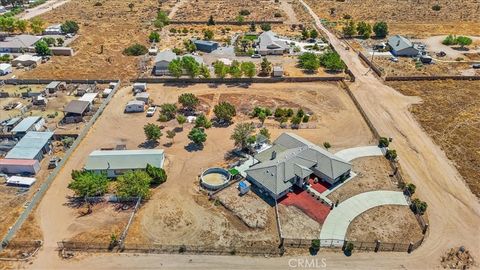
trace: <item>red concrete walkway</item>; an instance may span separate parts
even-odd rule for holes
[[[287,194],[286,196],[279,200],[279,203],[289,206],[294,206],[298,208],[310,217],[318,222],[318,223],[323,224],[330,211],[330,206],[323,204],[319,201],[314,198],[309,194],[305,191],[300,189],[296,189],[295,191]]]
[[[320,183],[314,183],[314,179],[312,178],[310,178],[308,182],[311,186],[311,188],[312,188],[317,191],[317,192],[322,193],[328,189],[329,187],[328,183],[324,183],[320,181],[318,182]]]

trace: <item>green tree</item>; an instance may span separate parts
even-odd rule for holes
[[[310,36],[310,38],[316,39],[318,36],[319,35],[317,30],[316,29],[312,29],[309,34]]]
[[[61,28],[62,32],[68,34],[68,33],[72,34],[76,34],[79,30],[79,26],[76,21],[68,20],[61,25]]]
[[[410,196],[414,194],[416,190],[416,185],[412,184],[414,183],[409,183],[405,186],[405,190],[407,190]]]
[[[220,122],[225,122],[230,123],[232,119],[236,114],[236,110],[234,106],[231,104],[227,102],[220,102],[219,104],[215,105],[214,110],[213,110],[216,117]]]
[[[28,22],[25,20],[16,20],[15,25],[15,26],[19,31],[23,33],[26,32],[28,26]]]
[[[188,137],[192,142],[198,145],[203,145],[207,138],[207,134],[205,133],[203,128],[194,128],[189,132]]]
[[[117,178],[117,187],[116,193],[118,197],[123,198],[129,198],[140,197],[146,199],[150,197],[150,191],[149,187],[152,182],[152,178],[147,172],[139,170],[129,171],[122,175]]]
[[[198,116],[197,117],[195,121],[195,127],[198,128],[205,128],[207,129],[211,127],[212,125],[211,121],[210,121],[203,113]]]
[[[263,126],[264,123],[267,117],[265,113],[266,112],[260,112],[258,116],[258,117],[260,121],[262,126]]]
[[[472,44],[472,39],[468,37],[464,36],[458,36],[456,39],[456,43],[460,45],[463,49],[466,45],[467,46]]]
[[[144,125],[144,132],[147,139],[147,140],[152,141],[158,141],[163,134],[162,135],[161,129],[159,126],[151,123]]]
[[[261,73],[266,76],[270,74],[271,74],[272,70],[272,66],[271,61],[270,63],[266,57],[265,56],[262,60],[261,65]]]
[[[236,18],[236,22],[241,23],[243,23],[245,20],[244,16],[240,15],[239,14]]]
[[[248,145],[248,138],[251,136],[255,129],[254,125],[251,123],[238,123],[235,127],[231,136],[231,139],[235,141],[234,142],[235,146],[239,147],[243,150],[244,148],[245,150]]]
[[[271,25],[267,23],[262,23],[260,26],[261,29],[266,32],[266,31],[270,31],[271,29]]]
[[[207,40],[212,40],[214,36],[214,32],[212,30],[208,29],[207,29],[203,31],[204,35],[204,39]]]
[[[295,116],[291,118],[291,123],[293,128],[297,128],[300,123],[301,123],[302,119],[301,117]]]
[[[320,56],[320,64],[326,68],[327,70],[338,71],[345,69],[346,65],[337,53],[333,51],[329,51],[324,53]]]
[[[52,37],[44,37],[43,39],[48,45],[50,47],[55,45],[56,39]]]
[[[166,137],[170,139],[172,144],[173,144],[175,136],[176,136],[176,132],[173,130],[169,130],[165,133],[167,133]]]
[[[46,41],[40,40],[35,45],[35,50],[37,54],[42,56],[51,55],[51,51]]]
[[[177,59],[172,60],[168,65],[168,69],[171,75],[177,78],[181,77],[183,73],[183,65],[182,60],[177,58]]]
[[[395,160],[397,157],[397,155],[396,150],[390,149],[388,151],[387,149],[386,155],[385,155],[387,159],[391,160]]]
[[[183,125],[186,123],[187,119],[184,115],[180,114],[176,116],[176,119],[179,124],[183,129]]]
[[[37,17],[30,21],[30,29],[31,29],[33,33],[37,34],[41,34],[44,30],[44,21]]]
[[[351,37],[356,34],[356,32],[355,23],[351,20],[347,22],[345,26],[343,26],[342,30],[344,37],[350,38]]]
[[[330,147],[331,149],[331,144],[328,142],[324,142],[323,144],[324,148],[328,150]]]
[[[59,38],[56,39],[56,41],[58,45],[59,46],[63,46],[64,42],[64,39],[59,37]]]
[[[419,200],[421,199],[416,198],[414,199],[413,199],[411,204],[410,207],[412,211],[416,214],[423,215],[426,211],[428,206],[426,202]]]
[[[266,128],[261,128],[259,133],[266,138],[267,138],[268,141],[270,141],[271,135],[268,129]]]
[[[242,73],[246,76],[250,78],[254,77],[256,74],[256,67],[254,63],[252,62],[243,62],[241,63],[241,67]]]
[[[160,40],[160,34],[156,31],[152,31],[151,33],[150,31],[149,37],[149,41],[152,42],[158,43]]]
[[[160,29],[169,24],[170,22],[170,20],[167,13],[164,11],[160,10],[157,14],[157,17],[155,21],[154,20],[154,25],[155,27]]]
[[[193,42],[193,41],[189,39],[185,39],[183,43],[186,51],[192,53],[196,51],[197,50],[196,46]]]
[[[240,78],[242,75],[242,71],[240,67],[240,64],[237,60],[233,60],[231,65],[230,66],[229,71],[230,75],[234,78]]]
[[[178,98],[178,102],[181,104],[184,109],[189,110],[195,110],[197,106],[198,106],[200,102],[198,98],[192,93],[182,93]]]
[[[204,78],[210,78],[210,71],[208,67],[209,66],[207,66],[203,64],[200,67],[200,75]]]
[[[215,25],[215,22],[212,15],[211,14],[207,22],[207,25],[212,26],[210,25]]]
[[[256,24],[253,22],[251,22],[249,29],[250,32],[256,32]]]
[[[388,35],[389,31],[388,30],[388,26],[386,22],[382,21],[378,22],[376,22],[373,27],[373,32],[374,32],[376,37],[379,38],[384,38]]]
[[[168,120],[174,119],[176,114],[177,108],[175,104],[167,103],[165,103],[160,106],[161,108],[161,114],[162,114],[166,116]]]
[[[194,57],[190,56],[185,56],[183,57],[182,58],[182,66],[186,71],[188,75],[192,78],[193,78],[197,77],[200,73],[200,64],[196,61]]]
[[[101,173],[97,173],[86,171],[81,172],[79,171],[72,171],[72,181],[69,183],[68,188],[74,191],[76,196],[82,197],[101,196],[107,191],[108,187],[108,180],[106,174]]]
[[[147,164],[145,172],[150,176],[151,180],[150,185],[159,185],[167,181],[167,175],[164,169],[153,166],[149,164]]]
[[[320,66],[320,62],[319,59],[316,54],[308,52],[302,54],[298,57],[299,61],[299,66],[304,69],[310,72],[316,71]]]
[[[305,28],[304,28],[301,33],[303,41],[304,40],[305,40],[309,38],[310,36],[310,32]]]
[[[213,64],[214,68],[214,72],[217,77],[221,78],[225,78],[225,77],[229,70],[228,66],[227,66],[221,61],[217,61]]]
[[[137,56],[144,55],[149,52],[148,51],[148,50],[144,45],[136,43],[124,49],[123,54],[129,56]]]
[[[378,146],[382,148],[390,146],[389,145],[389,139],[385,137],[381,137],[379,138],[379,142]]]
[[[457,39],[456,36],[455,36],[451,34],[447,36],[442,42],[442,44],[449,46],[454,45],[458,44],[457,43]]]
[[[357,28],[357,33],[365,39],[371,38],[370,37],[372,33],[372,29],[371,25],[363,21],[359,22],[358,21]]]

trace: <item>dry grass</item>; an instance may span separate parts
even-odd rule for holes
[[[359,241],[372,242],[372,240],[379,240],[384,243],[400,243],[407,244],[411,242],[415,243],[422,238],[422,231],[414,215],[407,206],[381,206],[370,209],[364,212],[353,220],[349,225],[346,238],[351,241]]]
[[[384,71],[385,75],[390,76],[411,76],[415,75],[419,76],[422,75],[426,76],[435,75],[479,75],[480,71],[471,69],[471,64],[467,63],[455,62],[437,62],[434,64],[426,64],[416,67],[415,61],[410,58],[398,58],[399,62],[391,62],[388,58],[384,57],[376,57],[374,61],[379,68]]]
[[[271,0],[251,1],[231,0],[190,0],[182,6],[176,13],[173,20],[202,21],[207,21],[212,14],[214,20],[221,21],[235,21],[241,10],[248,10],[251,14],[243,17],[247,21],[263,21],[267,20],[270,21],[274,20],[278,21],[282,21],[286,18],[286,14],[281,8],[279,3],[275,3]],[[281,14],[281,17],[274,17],[275,12]]]
[[[419,96],[423,99],[423,104],[415,105],[410,109],[423,127],[438,145],[440,145],[447,155],[455,164],[459,172],[466,181],[472,191],[476,196],[480,196],[480,181],[477,179],[480,174],[480,131],[480,81],[440,81],[438,82],[390,82],[389,85],[406,95]]]

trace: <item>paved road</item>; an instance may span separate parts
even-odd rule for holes
[[[356,217],[362,213],[374,207],[386,205],[402,205],[409,206],[402,192],[392,191],[372,191],[368,192],[362,193],[352,197],[341,203],[330,212],[322,226],[320,234],[320,239],[345,239],[349,225],[354,219]],[[344,243],[339,243],[340,247]]]
[[[43,4],[28,10],[18,15],[17,17],[21,19],[28,20],[34,17],[42,14],[60,6],[70,1],[71,0],[50,0]]]
[[[384,155],[382,151],[382,149],[377,146],[364,146],[362,147],[358,147],[345,149],[337,152],[336,151],[335,155],[347,161],[351,161],[358,158],[374,156],[382,156]]]

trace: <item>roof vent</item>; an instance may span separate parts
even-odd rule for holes
[[[273,151],[271,155],[271,160],[277,159],[276,158],[277,154],[276,151]]]

